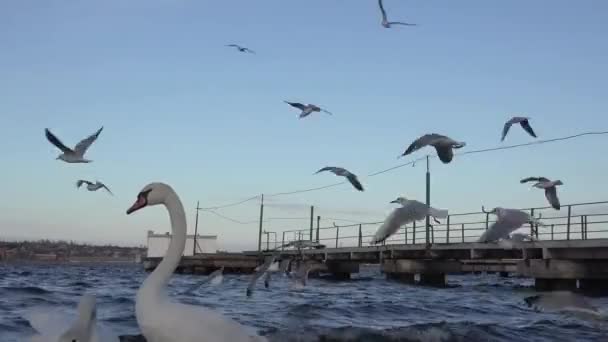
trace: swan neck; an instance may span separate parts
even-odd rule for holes
[[[187,226],[185,214],[183,206],[180,200],[175,193],[171,193],[166,199],[164,204],[169,214],[172,234],[170,243],[163,259],[160,263],[148,278],[142,288],[151,288],[160,290],[168,284],[169,280],[179,263],[185,247]]]

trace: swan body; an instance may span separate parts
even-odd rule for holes
[[[238,322],[206,308],[178,303],[171,301],[165,293],[165,289],[182,256],[186,239],[186,219],[182,203],[177,195],[169,185],[162,183],[150,183],[142,189],[133,205],[127,211],[128,215],[144,207],[163,204],[169,213],[173,237],[162,261],[150,275],[144,281],[137,293],[136,300],[136,318],[142,334],[148,342],[251,342],[255,341],[266,342],[265,338],[250,333]]]

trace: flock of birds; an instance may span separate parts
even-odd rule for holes
[[[165,293],[166,287],[183,254],[187,232],[185,212],[179,197],[169,185],[157,182],[145,186],[138,194],[135,202],[125,213],[130,214],[146,207],[163,204],[169,213],[172,232],[172,239],[163,259],[151,274],[144,281],[137,292],[135,306],[138,326],[146,340],[152,342],[178,341],[183,342],[217,341],[222,342],[267,341],[265,337],[250,333],[247,329],[235,321],[206,308],[172,302]],[[97,330],[95,296],[84,294],[78,307],[79,318],[67,329],[58,332],[55,324],[53,333],[43,334],[48,328],[41,317],[30,317],[30,322],[41,334],[33,337],[32,341],[82,342],[97,341],[118,341],[116,336],[101,337]],[[435,220],[448,217],[448,210],[437,209],[415,200],[399,197],[391,202],[400,205],[388,215],[371,239],[370,244],[382,243],[406,224],[431,216]],[[502,239],[525,239],[520,235],[511,234],[527,222],[538,223],[537,219],[520,210],[497,207],[488,212],[482,207],[482,211],[497,215],[497,221],[481,235],[478,242],[496,242]],[[288,271],[293,260],[277,260],[278,252],[274,252],[256,270],[246,290],[246,296],[252,296],[257,280],[264,275],[264,287],[269,287],[272,272],[282,274],[294,279],[295,286],[305,286],[308,275],[318,264],[305,262],[302,257],[295,273]],[[433,147],[439,159],[445,164],[452,162],[455,150],[465,147],[467,143],[436,133],[428,133],[414,140],[400,156],[407,156],[427,146]],[[104,127],[77,143],[73,148],[68,147],[47,128],[45,132],[47,140],[63,152],[56,158],[67,163],[91,163],[84,155],[102,132]],[[546,198],[553,208],[560,210],[556,187],[563,184],[560,180],[552,181],[544,177],[530,177],[521,180],[521,183],[536,182],[533,187],[544,189]],[[327,166],[318,170],[315,174],[327,171],[346,178],[357,191],[365,191],[356,174],[344,168],[336,166]],[[516,116],[504,123],[500,141],[504,141],[512,125],[519,124],[531,137],[537,137],[529,122],[529,118]],[[302,119],[315,112],[332,113],[316,105],[285,101],[290,106],[300,110],[298,117]],[[381,24],[386,29],[396,25],[413,26],[417,24],[388,20],[382,1],[378,1],[382,19]],[[94,182],[80,179],[76,183],[77,189],[85,184],[89,191],[104,189],[112,194],[109,188],[99,180]],[[222,282],[224,269],[220,268],[210,275],[205,282],[215,286]],[[240,52],[254,54],[254,50],[235,44],[228,44]],[[306,245],[302,240],[297,248],[315,247]],[[199,284],[188,291],[198,288]]]

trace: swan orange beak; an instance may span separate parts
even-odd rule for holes
[[[138,196],[138,197],[136,201],[131,207],[127,209],[126,214],[128,215],[146,206],[147,205],[147,201],[145,197],[143,196]]]

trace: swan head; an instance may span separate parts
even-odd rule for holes
[[[171,188],[167,185],[163,183],[150,183],[143,188],[139,193],[135,202],[127,211],[127,215],[132,213],[147,206],[157,205],[164,203],[166,198],[169,194],[173,192]]]

